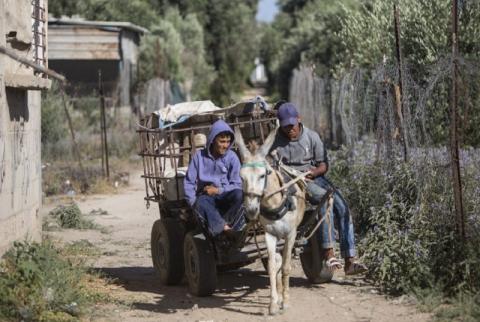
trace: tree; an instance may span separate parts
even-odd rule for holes
[[[140,53],[140,65],[139,80],[141,83],[155,77],[173,80],[182,83],[188,97],[191,95],[193,99],[202,98],[204,99],[208,97],[208,85],[212,82],[214,75],[213,68],[207,64],[205,57],[205,53],[203,29],[199,23],[195,14],[189,14],[185,17],[181,16],[179,10],[170,8],[167,11],[159,22],[150,27],[150,34],[144,37],[142,41]]]
[[[207,56],[209,61],[214,67],[217,73],[217,77],[214,81],[211,88],[211,95],[213,100],[222,105],[229,104],[234,94],[240,92],[253,67],[254,59],[257,53],[257,44],[255,14],[256,10],[252,3],[248,4],[240,3],[228,0],[220,0],[208,3],[205,8],[209,14],[205,24]]]
[[[89,20],[112,21],[128,21],[147,28],[158,20],[161,13],[162,6],[152,6],[149,0],[118,0],[114,1],[104,0],[79,0],[75,1],[59,0],[49,0],[49,10],[54,16],[58,17],[62,15],[72,16],[73,15],[79,15]]]
[[[355,8],[355,1],[349,0],[343,0],[334,2],[323,0],[307,0],[301,1],[285,0],[279,2],[282,12],[278,14],[271,27],[264,34],[261,42],[262,54],[268,70],[275,80],[274,90],[278,91],[283,98],[288,97],[288,87],[292,71],[302,63],[315,65],[317,74],[321,76],[330,76],[334,68],[339,62],[340,57],[345,48],[339,36],[341,16],[345,13],[342,7]],[[272,39],[276,39],[276,44],[272,44]]]

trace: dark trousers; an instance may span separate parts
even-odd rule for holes
[[[195,211],[201,220],[205,221],[210,232],[214,237],[223,231],[225,224],[229,224],[234,230],[240,230],[243,226],[245,222],[244,214],[242,205],[243,203],[243,191],[239,189],[234,190],[217,195],[211,196],[205,194],[198,196],[194,206]]]

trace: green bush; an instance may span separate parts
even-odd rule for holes
[[[480,240],[478,230],[480,225],[478,183],[480,172],[478,165],[478,151],[465,152],[462,163],[467,239],[464,243],[456,233],[452,186],[448,163],[448,155],[446,150],[437,150],[441,157],[423,156],[413,156],[410,163],[398,162],[394,160],[384,161],[371,161],[373,156],[365,157],[358,151],[341,150],[333,154],[330,178],[340,186],[351,208],[358,236],[360,253],[369,267],[369,278],[384,291],[396,294],[408,292],[417,292],[418,288],[439,289],[445,296],[473,293],[480,291],[480,251],[478,247]]]
[[[11,250],[6,253],[0,266],[0,320],[19,321],[77,321],[79,315],[84,312],[85,308],[90,301],[88,292],[83,285],[82,281],[86,273],[85,267],[79,263],[73,264],[62,256],[61,252],[55,248],[50,242],[39,243],[16,242]]]
[[[52,210],[48,215],[55,219],[58,224],[62,228],[85,229],[97,229],[100,227],[91,220],[84,217],[79,208],[75,203],[73,203],[66,205],[61,205]]]

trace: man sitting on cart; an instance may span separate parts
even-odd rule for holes
[[[339,232],[341,256],[345,258],[345,275],[352,275],[362,273],[367,270],[366,266],[355,260],[356,256],[353,223],[347,203],[339,191],[324,177],[328,169],[328,162],[326,150],[318,134],[304,126],[300,121],[299,114],[294,104],[286,102],[278,106],[277,116],[280,126],[271,150],[276,150],[276,155],[284,164],[302,172],[311,172],[307,177],[311,180],[307,183],[307,193],[308,199],[313,205],[318,204],[327,190],[334,189],[334,199],[333,210],[321,224],[318,232],[324,257],[328,268],[332,270],[342,268],[342,264],[335,258],[333,249],[335,240],[335,234],[333,225],[334,219],[337,224]]]
[[[243,197],[242,184],[240,173],[241,164],[235,152],[231,150],[234,139],[234,133],[228,124],[220,119],[213,124],[207,139],[206,148],[196,151],[190,163],[184,181],[185,198],[196,214],[205,221],[212,236],[217,236],[223,232],[232,236],[233,231],[240,230],[245,222],[242,210]]]

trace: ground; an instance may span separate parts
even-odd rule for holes
[[[269,290],[268,276],[259,261],[239,270],[219,275],[218,289],[212,297],[197,298],[189,294],[185,283],[172,287],[162,286],[157,279],[151,262],[149,240],[152,223],[159,217],[157,204],[152,204],[146,209],[144,199],[144,184],[137,169],[130,177],[130,186],[119,190],[116,194],[79,197],[77,201],[82,211],[86,213],[99,208],[108,211],[108,215],[98,215],[94,217],[96,222],[109,228],[109,233],[93,230],[84,231],[66,230],[51,233],[54,238],[67,242],[87,240],[99,248],[101,255],[92,263],[93,267],[115,279],[115,283],[108,287],[110,295],[118,300],[117,304],[102,305],[96,308],[91,320],[96,321],[257,321],[388,321],[425,321],[429,319],[429,315],[418,312],[409,299],[404,297],[389,300],[362,279],[347,279],[339,272],[332,283],[320,285],[310,285],[303,274],[299,260],[294,260],[294,268],[291,280],[291,307],[284,313],[274,317],[268,316]],[[44,208],[44,213],[54,205],[48,203]]]

